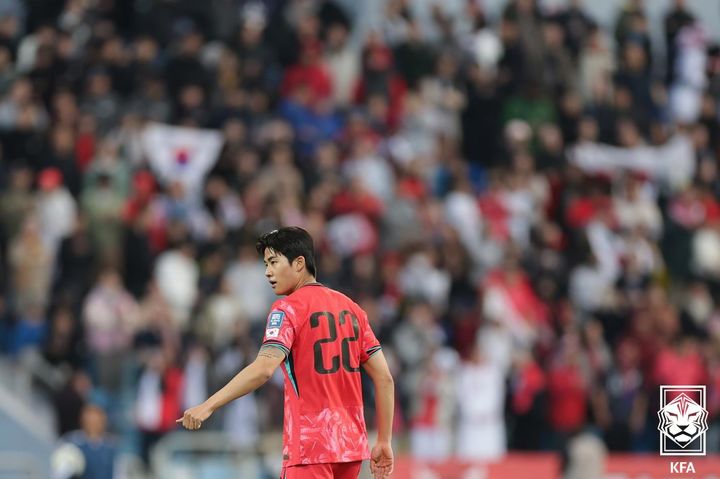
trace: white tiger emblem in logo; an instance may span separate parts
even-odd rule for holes
[[[680,447],[684,448],[707,431],[708,427],[707,422],[708,412],[684,393],[682,393],[658,411],[659,421],[658,430]]]

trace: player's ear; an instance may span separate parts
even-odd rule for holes
[[[300,272],[305,268],[305,259],[303,256],[299,256],[294,260],[295,266],[295,271],[299,273]]]

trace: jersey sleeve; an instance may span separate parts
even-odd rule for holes
[[[363,363],[367,361],[371,356],[381,350],[381,347],[379,342],[370,326],[367,315],[364,311],[360,310],[361,326],[360,336],[361,344],[361,351],[360,362]]]
[[[296,319],[294,316],[294,311],[292,307],[283,301],[276,301],[273,305],[268,317],[262,345],[275,347],[282,350],[288,356],[295,340],[295,329]]]

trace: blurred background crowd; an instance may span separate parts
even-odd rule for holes
[[[563,450],[577,433],[591,431],[610,451],[656,451],[658,384],[706,384],[710,427],[708,450],[720,451],[720,367],[720,116],[720,46],[683,0],[670,1],[654,33],[643,0],[624,0],[609,24],[597,24],[581,1],[509,0],[491,16],[482,1],[184,0],[5,0],[0,3],[0,356],[30,371],[57,411],[57,433],[80,445],[102,439],[106,453],[92,467],[105,467],[115,451],[125,447],[147,460],[153,444],[174,430],[180,411],[203,400],[255,357],[273,296],[253,244],[259,234],[282,225],[303,225],[316,239],[320,282],[351,295],[367,312],[397,379],[396,431],[401,449],[419,458],[495,459],[512,450]],[[158,172],[149,161],[143,131],[152,123],[220,131],[223,148],[197,188]],[[209,429],[225,431],[237,447],[255,447],[260,438],[282,430],[282,380],[279,375],[258,393],[239,400],[211,419]],[[367,388],[367,420],[374,425],[372,388]]]

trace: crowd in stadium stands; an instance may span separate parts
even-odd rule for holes
[[[320,281],[353,297],[367,312],[396,377],[398,413],[395,428],[415,457],[492,459],[512,450],[562,450],[577,432],[594,431],[612,451],[651,451],[657,449],[658,384],[707,384],[710,430],[720,431],[720,49],[678,0],[664,16],[664,49],[653,47],[643,0],[629,0],[617,14],[614,29],[596,25],[578,0],[550,11],[534,0],[509,0],[497,18],[488,18],[480,3],[389,0],[372,26],[363,24],[364,3],[323,0],[238,1],[7,0],[0,3],[0,195],[1,248],[0,347],[4,356],[36,370],[57,408],[59,435],[78,429],[84,404],[97,404],[108,414],[110,432],[132,437],[145,458],[152,445],[175,428],[179,411],[204,399],[255,357],[273,296],[254,246],[257,235],[281,225],[302,225],[316,238]],[[149,164],[139,136],[150,121],[223,132],[223,148],[198,193],[159,175]],[[260,434],[281,428],[282,382],[278,376],[257,394],[242,398],[209,422],[208,428],[226,431],[240,447],[254,447]],[[719,451],[720,439],[711,433],[707,448]],[[368,400],[367,422],[374,424],[372,400]]]

